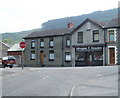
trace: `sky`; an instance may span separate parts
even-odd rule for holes
[[[39,28],[40,28],[42,23],[46,22],[49,20],[61,18],[73,16],[79,16],[77,15],[87,14],[96,11],[101,10],[101,11],[110,9],[117,8],[119,0],[0,0],[0,33],[11,32],[16,32],[28,30]]]

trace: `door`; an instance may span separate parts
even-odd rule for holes
[[[92,65],[93,60],[93,56],[92,52],[86,52],[86,65],[90,66],[91,65]]]
[[[40,64],[44,64],[44,52],[42,50],[40,53]]]
[[[110,64],[115,64],[115,48],[109,48],[109,58],[110,60],[109,59]]]

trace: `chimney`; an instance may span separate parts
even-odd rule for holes
[[[70,22],[68,24],[68,29],[72,29],[74,26],[74,24]]]

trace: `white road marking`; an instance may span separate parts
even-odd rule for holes
[[[47,79],[48,77],[49,76],[45,76],[44,78],[43,76],[43,79]]]

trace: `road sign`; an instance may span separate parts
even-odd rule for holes
[[[25,48],[26,47],[26,43],[25,42],[21,42],[20,45],[21,48]]]

